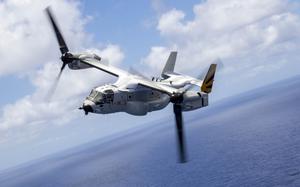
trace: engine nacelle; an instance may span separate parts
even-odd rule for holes
[[[73,60],[72,62],[68,64],[68,67],[73,70],[77,70],[82,69],[90,68],[92,67],[88,65],[81,62],[79,61],[81,60]]]
[[[80,59],[85,60],[89,60],[98,61],[100,64],[101,59],[102,58],[95,54],[90,54],[86,53],[88,54],[78,54],[73,56],[78,56],[78,60],[74,60],[70,63],[68,65],[69,68],[73,70],[77,70],[82,69],[90,68],[92,67],[84,63],[82,63],[79,59]]]
[[[203,107],[208,106],[208,94],[204,93],[196,92],[189,92],[189,91],[184,94],[184,96],[182,106],[183,111],[189,111],[197,109]]]

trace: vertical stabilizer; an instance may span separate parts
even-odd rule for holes
[[[215,73],[217,65],[218,64],[211,64],[209,69],[206,75],[201,87],[201,91],[206,93],[210,93],[212,89]]]
[[[178,52],[175,51],[171,52],[167,61],[161,75],[162,75],[163,78],[165,76],[165,72],[166,73],[170,72],[168,73],[174,72],[175,63],[176,61],[177,53]]]

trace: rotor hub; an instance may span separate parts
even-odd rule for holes
[[[173,94],[175,95],[171,96],[170,101],[175,104],[181,104],[183,101],[183,94]]]
[[[61,57],[61,61],[62,59],[63,63],[67,64],[72,62],[74,59],[73,55],[71,53],[68,52],[64,53]]]

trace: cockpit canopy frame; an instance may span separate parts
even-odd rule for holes
[[[113,103],[114,95],[114,91],[112,89],[108,89],[103,91],[99,91],[95,89],[93,89],[90,94],[87,98],[87,99],[92,101],[97,105],[104,104],[108,104]]]

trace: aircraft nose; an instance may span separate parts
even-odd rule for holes
[[[83,105],[83,107],[82,107],[85,113],[86,116],[89,112],[93,112],[93,109],[91,105]]]
[[[93,107],[93,105],[95,105],[92,101],[86,100],[85,100],[82,107],[79,109],[83,109],[85,113],[86,116],[89,112],[94,112]]]

